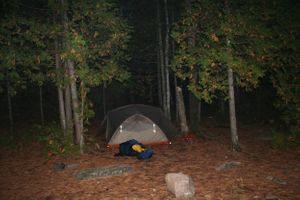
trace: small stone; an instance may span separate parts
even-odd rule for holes
[[[205,199],[206,200],[213,200],[214,199],[214,195],[212,194],[206,194],[204,195]]]
[[[267,200],[280,200],[278,196],[277,198],[277,196],[272,194],[268,194],[265,198]]]
[[[273,177],[271,176],[267,176],[266,179],[271,181],[276,184],[281,185],[287,185],[287,182],[278,178]]]
[[[65,167],[65,169],[73,169],[78,167],[80,165],[78,164],[67,164]]]
[[[229,161],[227,162],[226,162],[215,168],[217,172],[218,171],[223,171],[239,165],[242,163],[235,161]]]
[[[55,163],[53,167],[54,169],[54,171],[58,172],[59,171],[63,171],[65,169],[66,165],[63,163]]]

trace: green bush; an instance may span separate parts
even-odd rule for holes
[[[275,130],[272,130],[272,147],[278,149],[286,148],[287,146],[287,142],[285,134],[283,132]]]
[[[295,128],[290,128],[292,129],[284,131],[272,130],[272,147],[277,149],[290,148],[300,146],[300,131]]]
[[[43,127],[40,127],[39,141],[45,142],[46,144],[45,148],[45,152],[48,156],[57,155],[62,155],[60,156],[66,155],[75,154],[79,152],[79,147],[78,145],[74,145],[72,133],[71,131],[66,131],[62,129],[56,124],[52,123],[48,125]]]
[[[0,146],[4,147],[8,147],[15,148],[16,146],[16,145],[14,141],[13,136],[11,134],[3,133],[5,134],[0,134]]]
[[[14,134],[0,134],[0,146],[11,148],[21,148],[32,142],[41,142],[45,144],[45,148],[44,149],[45,155],[49,156],[56,155],[62,155],[60,156],[66,155],[75,154],[79,152],[79,145],[74,145],[73,136],[71,131],[66,131],[60,128],[58,124],[53,122],[44,126],[38,125],[34,125],[30,128],[25,130],[20,130]]]
[[[300,130],[295,127],[294,127],[290,129],[290,133],[287,139],[289,146],[294,147],[300,146]]]

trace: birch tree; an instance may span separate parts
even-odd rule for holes
[[[195,1],[189,13],[184,15],[172,35],[179,45],[179,49],[176,54],[172,66],[178,77],[182,79],[187,79],[193,76],[194,68],[197,68],[197,81],[189,84],[189,89],[197,98],[206,102],[210,102],[222,92],[226,99],[230,98],[231,118],[231,130],[232,146],[234,151],[240,151],[235,123],[234,108],[234,83],[238,87],[249,90],[258,86],[259,80],[264,74],[264,67],[254,57],[261,56],[264,54],[263,49],[267,44],[263,41],[262,37],[265,31],[265,27],[263,27],[261,22],[262,16],[256,15],[259,11],[261,4],[254,2],[246,2],[242,5],[235,1],[229,1],[226,10],[224,2],[220,1]],[[190,30],[192,26],[194,29],[195,44],[192,48],[189,44]],[[256,25],[251,29],[247,28],[254,24]]]
[[[166,82],[165,78],[164,51],[162,37],[161,16],[160,5],[159,0],[156,0],[156,12],[157,32],[157,61],[158,89],[160,95],[159,96],[160,99],[158,100],[161,102],[162,108],[165,113],[166,110],[166,100],[167,102],[166,95]]]
[[[91,87],[110,82],[114,79],[121,81],[128,77],[127,72],[123,69],[126,58],[124,52],[129,38],[127,26],[113,11],[115,7],[106,1],[101,1],[95,2],[91,1],[85,2],[79,1],[74,4],[67,4],[62,0],[60,1],[63,19],[63,42],[65,49],[61,52],[60,56],[66,67],[67,73],[65,78],[67,82],[65,93],[66,116],[68,116],[68,90],[70,93],[75,134],[75,143],[80,145],[82,150],[83,142],[83,134],[85,130],[85,125],[92,112],[90,103],[86,96]]]
[[[166,90],[165,88],[166,95],[166,102],[165,113],[168,119],[171,120],[170,104],[171,98],[170,99],[171,94],[170,89],[170,84],[169,65],[169,33],[170,35],[169,26],[169,18],[168,5],[168,1],[166,0],[164,0],[165,26],[166,27],[165,34],[165,46],[164,53],[165,77],[165,81]]]

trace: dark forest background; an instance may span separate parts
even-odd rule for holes
[[[166,116],[179,128],[178,108],[175,87],[182,88],[186,115],[190,131],[199,132],[201,121],[212,117],[216,122],[230,126],[230,120],[227,69],[233,70],[236,116],[238,123],[268,124],[277,130],[285,130],[286,137],[299,135],[300,105],[299,23],[300,19],[298,1],[265,0],[261,1],[226,0],[222,1],[188,0],[151,1],[147,0],[92,0],[86,1],[46,0],[30,1],[14,0],[1,2],[0,10],[1,25],[0,34],[1,52],[0,63],[0,100],[1,134],[10,134],[18,137],[18,129],[36,124],[45,125],[54,121],[64,129],[69,128],[73,134],[75,143],[81,143],[81,137],[93,123],[100,124],[107,111],[128,104],[148,104],[162,108]],[[61,123],[62,112],[67,113],[67,99],[65,95],[67,86],[71,88],[72,97],[69,103],[71,108],[71,125]],[[63,94],[63,102],[59,101],[59,89]],[[64,111],[60,110],[60,103],[66,106]]]

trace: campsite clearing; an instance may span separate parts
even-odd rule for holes
[[[180,139],[175,140],[172,145],[165,145],[153,146],[154,155],[150,160],[144,161],[139,160],[134,157],[113,157],[118,149],[107,149],[102,152],[91,152],[84,155],[64,158],[58,157],[53,157],[49,160],[42,156],[41,145],[36,143],[16,150],[1,149],[0,174],[0,199],[53,200],[60,200],[67,199],[73,200],[82,199],[86,200],[103,199],[174,199],[173,195],[167,191],[166,184],[164,178],[167,173],[174,172],[181,172],[192,177],[195,187],[195,195],[192,199],[226,199],[230,200],[239,199],[266,199],[270,198],[277,199],[300,199],[300,149],[284,150],[271,149],[269,140],[263,140],[257,137],[259,129],[252,126],[240,126],[240,140],[243,152],[235,153],[230,150],[230,136],[228,128],[204,127],[207,132],[215,136],[205,140],[200,139],[190,143]],[[101,167],[123,165],[131,165],[134,169],[129,173],[113,176],[103,177],[90,180],[77,180],[74,175],[80,170]],[[55,163],[78,164],[76,167],[56,172],[53,168]],[[233,161],[241,164],[219,171],[215,169],[224,163]]]

